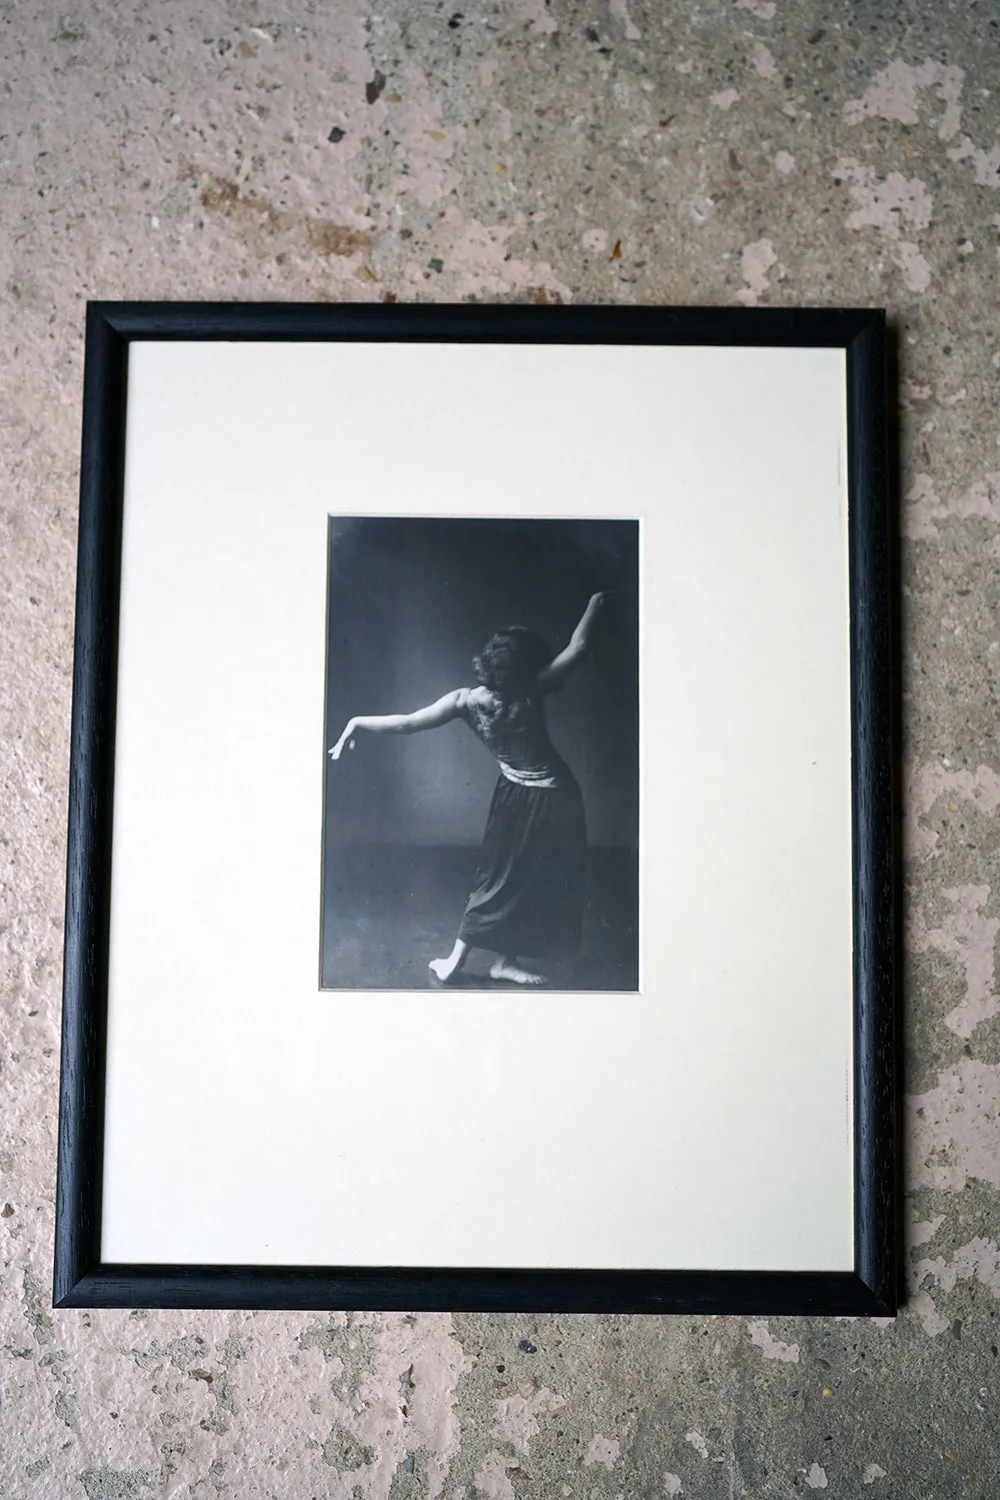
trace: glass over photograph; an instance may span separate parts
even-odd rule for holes
[[[327,990],[489,989],[634,992],[638,987],[639,909],[639,647],[638,520],[331,517],[329,524],[326,725],[320,986]]]

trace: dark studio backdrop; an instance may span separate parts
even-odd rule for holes
[[[546,700],[552,741],[575,773],[584,795],[589,837],[587,922],[577,988],[635,989],[637,968],[638,739],[638,523],[634,521],[482,520],[336,517],[330,522],[326,746],[334,743],[349,716],[411,712],[456,687],[474,685],[473,657],[493,632],[507,625],[525,625],[543,634],[555,653],[566,644],[592,592],[615,591],[595,631],[591,651],[562,692]],[[426,988],[428,960],[449,952],[461,918],[497,773],[496,762],[462,722],[412,735],[360,735],[336,764],[326,756],[322,981],[323,988]]]

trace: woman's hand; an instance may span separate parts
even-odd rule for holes
[[[348,723],[337,742],[328,752],[334,762],[339,760],[346,743],[352,750],[354,746],[355,722],[352,718]]]

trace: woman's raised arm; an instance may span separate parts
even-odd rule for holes
[[[353,747],[353,737],[359,731],[381,734],[408,734],[439,727],[460,716],[463,712],[466,689],[460,688],[446,694],[433,703],[408,714],[353,717],[349,720],[337,742],[328,752],[334,761],[339,759],[346,743]]]
[[[594,626],[609,597],[607,591],[592,595],[566,647],[559,653],[539,672],[537,682],[542,693],[558,692],[565,684],[572,672],[584,657],[589,649]]]

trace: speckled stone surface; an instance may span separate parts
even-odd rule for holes
[[[650,0],[491,0],[463,9],[416,0],[272,0],[261,7],[238,0],[90,0],[73,11],[33,0],[0,5],[2,744],[2,1048],[0,1052],[0,1496],[113,1500],[134,1496],[365,1500],[793,1496],[987,1497],[996,1494],[1000,1285],[1000,1004],[995,951],[1000,922],[1000,751],[996,742],[1000,547],[998,244],[1000,240],[1000,17],[994,4]],[[908,1305],[896,1322],[53,1312],[49,1301],[83,311],[85,298],[384,299],[886,305],[898,336],[908,943],[905,1046]]]

